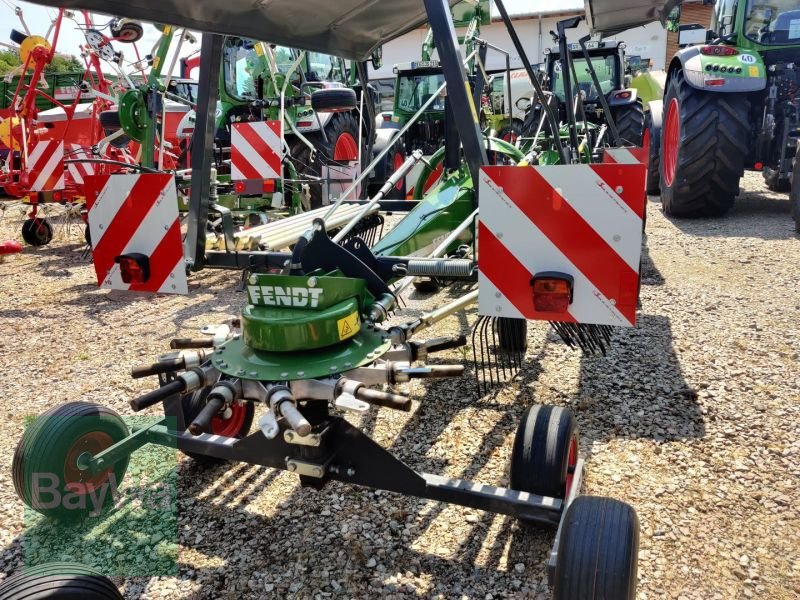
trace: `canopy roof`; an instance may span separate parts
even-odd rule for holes
[[[76,9],[86,9],[96,12],[177,26],[207,32],[240,36],[360,60],[366,59],[376,47],[417,27],[428,20],[423,0],[31,0],[39,4]],[[455,4],[459,0],[448,0],[449,4]]]
[[[656,21],[666,24],[666,19],[672,8],[679,4],[681,0],[585,0],[586,16],[592,32],[606,35],[613,35],[629,29],[647,24]]]

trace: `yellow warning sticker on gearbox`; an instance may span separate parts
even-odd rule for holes
[[[360,321],[358,312],[356,311],[337,321],[339,340],[345,340],[357,334],[360,329]]]

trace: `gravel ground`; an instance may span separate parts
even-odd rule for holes
[[[577,413],[583,453],[588,457],[584,492],[627,500],[637,509],[641,523],[639,598],[797,598],[800,594],[800,522],[794,501],[798,491],[800,450],[796,365],[800,356],[800,250],[785,197],[767,192],[758,175],[749,174],[734,212],[714,221],[669,221],[651,198],[647,228],[649,249],[639,327],[618,332],[606,358],[571,352],[542,325],[532,326],[526,364],[517,380],[497,394],[475,401],[472,380],[412,384],[415,410],[409,415],[380,410],[355,421],[417,469],[504,486],[514,430],[524,407],[536,401],[569,406]],[[294,475],[243,465],[204,469],[189,459],[177,458],[177,513],[154,524],[146,518],[119,526],[108,516],[81,530],[59,530],[24,512],[13,491],[9,468],[13,451],[29,417],[63,401],[81,399],[103,403],[128,416],[127,399],[154,387],[154,381],[130,380],[129,368],[165,350],[171,337],[196,335],[199,327],[234,316],[242,303],[236,273],[206,272],[192,278],[189,297],[139,298],[96,290],[92,266],[82,257],[78,228],[68,240],[61,229],[52,245],[6,258],[0,266],[0,360],[6,392],[0,398],[0,418],[5,419],[0,447],[0,573],[16,572],[32,546],[39,556],[69,557],[54,539],[68,537],[82,548],[96,548],[95,562],[110,572],[161,572],[164,576],[115,578],[128,598],[322,598],[333,597],[546,598],[545,563],[552,533],[520,526],[510,518],[333,483],[318,491],[300,488]],[[169,480],[174,451],[148,455],[131,469],[152,479]],[[19,236],[19,212],[12,207],[0,223],[0,239]],[[430,335],[453,334],[474,320],[474,309],[464,318],[443,322]],[[437,301],[411,295],[407,315]],[[462,362],[461,352],[440,354],[440,362]]]

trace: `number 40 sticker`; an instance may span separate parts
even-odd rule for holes
[[[739,54],[739,59],[742,63],[747,64],[755,64],[756,62],[756,57],[752,55],[748,54]]]

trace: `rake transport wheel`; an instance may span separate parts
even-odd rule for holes
[[[664,102],[664,124],[662,134],[661,173],[661,194],[664,213],[678,217],[721,216],[730,209],[739,190],[738,183],[743,174],[745,157],[748,153],[749,123],[749,101],[745,95],[699,91],[687,84],[681,69],[670,76]]]
[[[53,408],[44,413],[26,429],[16,448],[12,464],[12,477],[16,493],[27,506],[48,517],[65,522],[78,521],[113,501],[114,493],[123,479],[128,463],[128,456],[95,475],[80,468],[80,463],[89,456],[96,455],[129,435],[128,428],[120,416],[111,409],[89,402],[71,402]]]
[[[633,508],[624,502],[604,497],[580,496],[570,505],[563,520],[556,564],[553,592],[553,600],[634,600],[636,596],[639,525],[638,518]]]
[[[514,490],[563,499],[567,497],[573,483],[573,477],[578,458],[578,434],[575,419],[571,411],[557,406],[536,405],[526,408],[517,430],[511,454],[510,487]]]
[[[761,171],[767,188],[771,191],[781,193],[785,193],[790,191],[790,181],[786,179],[780,179],[780,172],[766,167]]]
[[[235,403],[222,415],[215,416],[211,422],[211,434],[242,439],[249,433],[254,419],[255,408],[252,402]],[[182,397],[184,419],[187,426],[197,417],[206,404],[211,387],[206,387]],[[219,464],[225,462],[223,459],[195,453],[185,453],[200,464],[207,465]]]
[[[0,600],[122,600],[122,596],[112,581],[91,567],[77,563],[67,562],[53,562],[26,568],[24,572],[8,578],[0,586]]]
[[[23,224],[21,231],[22,236],[25,242],[31,246],[38,247],[46,245],[52,240],[53,235],[52,226],[45,220],[37,217],[26,219]]]
[[[618,131],[621,143],[627,146],[635,146],[639,147],[643,146],[644,138],[646,129],[645,124],[645,115],[642,102],[638,99],[636,102],[618,107],[614,111],[614,118]]]

